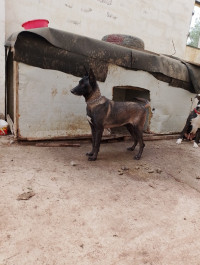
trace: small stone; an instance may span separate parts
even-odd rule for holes
[[[19,195],[17,199],[18,200],[28,200],[32,197],[36,195],[35,194],[33,191],[28,191],[30,192],[26,192],[24,193]]]
[[[148,170],[148,173],[154,173],[154,170]]]
[[[129,168],[125,166],[122,166],[121,169],[125,171],[129,170]]]
[[[138,170],[141,168],[138,166],[136,166],[135,169]]]
[[[156,168],[156,172],[159,174],[163,173],[162,172],[162,170],[158,168],[157,170]]]
[[[76,162],[72,161],[70,163],[71,166],[76,166],[78,164]]]

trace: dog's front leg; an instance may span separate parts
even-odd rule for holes
[[[181,144],[182,141],[186,132],[187,132],[189,125],[187,124],[189,124],[187,121],[181,133],[179,138],[178,138],[176,142],[177,144]]]
[[[198,129],[196,133],[196,134],[193,147],[195,148],[199,148],[198,147],[200,136],[200,129]]]
[[[95,132],[93,152],[93,155],[91,156],[89,156],[88,160],[90,161],[94,161],[98,158],[97,157],[99,151],[102,135],[103,133],[103,129],[96,129]]]
[[[95,142],[96,132],[95,128],[93,124],[89,123],[91,128],[92,138],[92,151],[85,154],[88,156],[92,156],[94,153]]]

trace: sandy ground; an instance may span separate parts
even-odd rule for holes
[[[0,137],[0,265],[103,265],[140,265],[144,264],[159,265],[196,265],[200,264],[200,171],[199,167],[200,155],[200,149],[193,149],[192,143],[184,142],[180,146],[175,144],[175,140],[161,141],[147,141],[141,161],[132,160],[134,153],[126,151],[130,142],[119,142],[102,144],[98,160],[94,162],[88,162],[85,153],[90,150],[90,143],[81,143],[81,147],[46,147],[26,146],[16,143],[10,143],[10,137]],[[35,196],[24,200],[18,196],[26,192]]]

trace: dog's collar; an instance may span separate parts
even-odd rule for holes
[[[90,101],[86,101],[86,103],[90,105],[91,104],[93,104],[99,102],[102,98],[101,94],[100,97],[99,97],[95,99]]]
[[[196,108],[194,109],[195,113],[200,115],[200,112],[197,111]]]

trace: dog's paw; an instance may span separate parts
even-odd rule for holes
[[[98,158],[97,157],[89,156],[88,159],[88,161],[94,161]]]
[[[136,160],[138,160],[142,157],[137,155],[133,158]]]
[[[194,141],[193,148],[198,148],[198,144],[195,142]]]
[[[181,144],[182,140],[180,137],[176,142],[176,144]]]
[[[128,147],[127,150],[129,151],[133,151],[135,149],[132,147]]]
[[[94,154],[92,152],[88,152],[87,154],[86,152],[86,156],[92,156]]]

